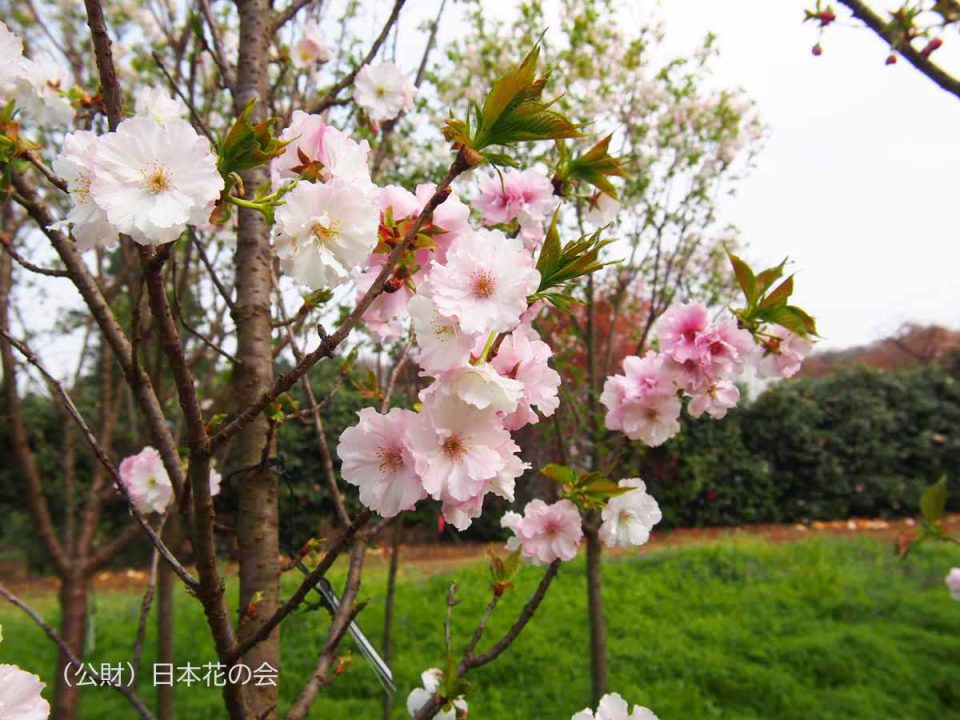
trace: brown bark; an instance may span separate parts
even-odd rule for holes
[[[596,526],[585,522],[587,590],[592,687],[592,705],[596,706],[600,699],[606,692],[608,678],[607,665],[607,636],[602,593],[602,543],[599,538]]]
[[[89,577],[81,572],[71,571],[62,578],[59,593],[59,601],[62,614],[61,618],[60,635],[66,645],[76,657],[82,658],[87,624],[87,604],[89,588]],[[58,657],[55,692],[53,700],[52,713],[57,720],[73,720],[76,716],[79,691],[75,681],[68,685],[64,678],[64,670],[71,661],[69,656],[61,647]]]
[[[279,602],[279,581],[278,494],[276,477],[261,464],[273,451],[270,429],[266,419],[261,413],[237,435],[232,458],[235,466],[252,469],[242,475],[239,487],[237,535],[239,552],[239,577],[240,641],[251,636],[277,609]],[[268,225],[261,214],[247,209],[239,209],[236,255],[236,294],[234,318],[237,328],[237,366],[232,380],[233,394],[240,408],[250,405],[272,386],[274,377],[271,338],[271,254]],[[240,24],[235,108],[238,112],[251,100],[258,100],[253,112],[255,120],[263,117],[269,93],[268,68],[272,16],[268,0],[239,0],[237,4]],[[280,666],[279,629],[244,655],[244,662],[254,669],[266,663],[277,670]],[[251,687],[247,695],[253,717],[274,718],[277,699],[277,687]],[[241,174],[248,195],[270,180],[264,167]]]
[[[174,665],[174,595],[176,588],[176,577],[169,565],[160,562],[157,578],[157,663]],[[174,686],[161,684],[157,686],[157,720],[174,720]],[[179,533],[177,517],[171,517],[165,529],[164,538],[170,548],[176,551],[178,546],[177,537]]]

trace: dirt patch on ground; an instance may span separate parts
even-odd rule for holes
[[[907,540],[916,533],[917,525],[914,519],[884,520],[852,518],[847,520],[798,524],[762,524],[731,527],[678,529],[655,532],[646,548],[658,548],[742,538],[784,542],[825,534],[837,536],[860,537],[867,536],[889,541],[892,545]],[[464,543],[402,545],[400,551],[401,563],[408,568],[412,565],[417,571],[427,574],[442,573],[460,566],[485,559],[489,549],[501,549],[500,544]],[[44,595],[58,591],[59,583],[56,577],[28,575],[24,564],[16,561],[0,561],[0,581],[16,594]],[[122,570],[110,570],[97,573],[94,584],[97,591],[140,590],[147,584],[148,573],[143,569],[129,568]],[[389,547],[382,544],[369,551],[370,564],[377,566],[386,565],[389,557]],[[950,514],[943,519],[946,530],[955,536],[960,530],[960,514]],[[237,570],[235,562],[225,565],[225,573],[232,576]],[[612,550],[610,554],[616,556],[636,551]]]

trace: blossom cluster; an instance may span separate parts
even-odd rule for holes
[[[415,717],[418,712],[436,695],[440,688],[440,684],[443,678],[443,672],[438,668],[430,668],[421,674],[422,687],[413,689],[407,698],[407,710],[411,717]],[[464,697],[460,696],[450,701],[446,709],[442,708],[433,716],[432,720],[464,720],[468,714],[468,706]]]
[[[749,368],[755,368],[761,376],[789,377],[796,373],[803,358],[813,346],[810,342],[784,328],[776,327],[766,330],[769,337],[765,350],[761,350],[751,333],[739,327],[733,318],[715,324],[710,321],[707,308],[698,302],[672,306],[659,320],[655,329],[659,349],[642,356],[629,356],[623,360],[624,373],[608,377],[600,400],[607,410],[605,421],[608,429],[622,431],[630,438],[652,446],[660,445],[678,433],[683,397],[689,398],[688,411],[695,418],[705,413],[716,419],[724,417],[728,410],[738,404],[741,395],[735,381]]]
[[[65,79],[61,75],[59,64],[49,55],[41,54],[33,58],[23,56],[23,42],[0,21],[0,105],[13,100],[34,123],[42,124],[65,125],[73,119],[74,113],[69,101],[63,94]]]

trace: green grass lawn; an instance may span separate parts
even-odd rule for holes
[[[795,543],[729,542],[654,551],[606,563],[604,578],[609,627],[610,685],[631,701],[649,706],[664,720],[720,718],[779,720],[942,720],[960,717],[960,605],[951,601],[942,580],[948,568],[960,560],[954,547],[921,546],[906,563],[895,558],[890,547],[871,540],[813,539]],[[495,663],[475,673],[469,715],[476,720],[565,720],[588,703],[589,681],[583,560],[565,566],[535,619],[513,647]],[[405,697],[426,667],[442,665],[442,617],[448,585],[456,579],[463,602],[455,609],[455,643],[466,640],[487,600],[488,570],[474,565],[448,574],[425,577],[412,568],[403,570],[398,589],[396,675],[399,687],[395,717],[405,717]],[[380,718],[380,686],[358,653],[344,674],[323,692],[310,717],[336,720]],[[140,597],[117,592],[97,595],[96,647],[92,662],[116,662],[129,656]],[[323,612],[298,614],[283,626],[284,664],[281,670],[283,706],[290,702],[312,665],[328,620]],[[0,606],[5,639],[0,648],[0,662],[15,662],[50,681],[55,652],[39,631],[10,606]],[[194,600],[178,597],[178,662],[200,664],[214,659],[204,620]],[[223,718],[216,689],[179,687],[177,718]],[[122,698],[110,689],[90,689],[82,700],[81,717],[93,720],[134,717]],[[489,638],[504,632],[540,577],[540,569],[529,567],[496,613]],[[363,590],[369,602],[359,621],[379,646],[385,578],[381,570],[369,572]],[[57,614],[54,599],[30,598],[51,621]],[[144,656],[147,668],[152,661],[152,633]],[[149,677],[144,677],[140,692],[150,698]]]

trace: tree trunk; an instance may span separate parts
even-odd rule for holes
[[[62,578],[59,594],[59,601],[62,613],[60,627],[60,635],[66,644],[78,658],[82,659],[87,622],[87,605],[89,586],[89,579],[82,574],[71,571]],[[55,691],[51,716],[57,720],[72,720],[76,718],[79,693],[75,677],[71,676],[69,685],[64,678],[64,671],[71,660],[60,650],[58,657]]]
[[[393,626],[396,582],[399,560],[399,552],[403,529],[403,521],[402,516],[395,519],[391,541],[391,552],[389,564],[385,604],[382,656],[385,663],[389,666],[392,658],[393,648]],[[386,690],[384,694],[383,715],[384,720],[389,720],[392,716],[394,695]]]
[[[157,663],[175,666],[174,645],[174,596],[178,582],[174,572],[168,563],[161,561],[157,569],[156,607],[157,617]],[[174,685],[161,684],[156,687],[157,699],[157,720],[173,720]],[[175,554],[179,543],[179,517],[171,516],[167,521],[163,539]]]
[[[237,531],[240,576],[239,607],[241,617],[238,634],[241,641],[249,637],[277,608],[279,600],[279,556],[277,484],[274,474],[258,466],[272,453],[269,425],[262,415],[236,437],[232,459],[238,468],[251,468],[240,476]],[[238,219],[235,319],[238,339],[237,357],[239,361],[232,383],[234,396],[241,408],[253,402],[273,384],[270,301],[271,295],[271,252],[268,226],[260,213],[240,208]],[[240,25],[235,108],[238,113],[252,98],[257,100],[252,120],[264,118],[269,90],[267,74],[269,59],[268,45],[271,34],[271,13],[268,0],[237,0]],[[265,663],[279,671],[280,660],[279,631],[275,630],[269,638],[252,649],[243,660],[254,671]],[[251,715],[256,718],[274,718],[277,699],[277,687],[251,685],[248,690]],[[270,180],[264,167],[241,174],[248,197]]]
[[[586,567],[588,610],[590,637],[591,672],[592,682],[592,705],[596,705],[607,690],[606,624],[603,605],[602,590],[602,543],[599,538],[597,529],[592,522],[584,523],[587,549],[586,556]]]

